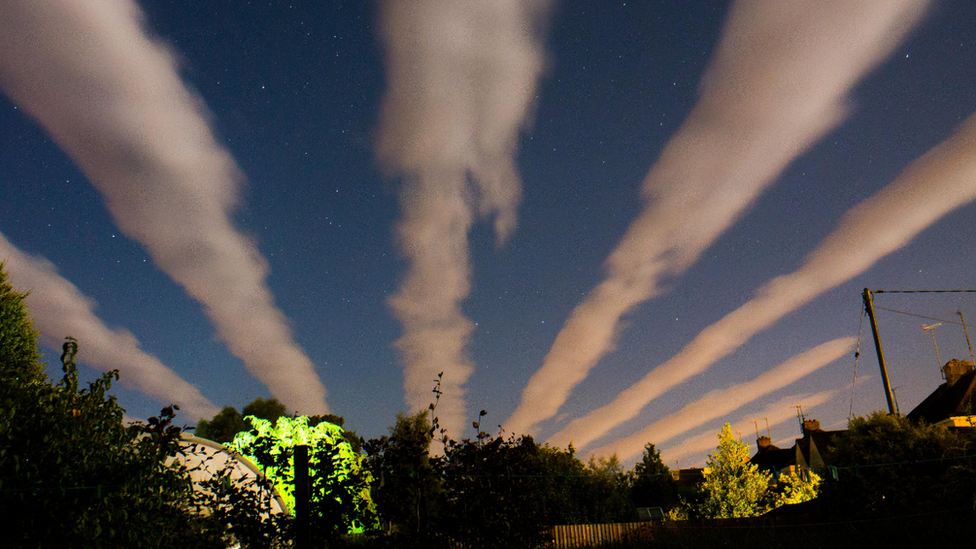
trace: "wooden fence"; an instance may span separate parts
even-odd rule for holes
[[[648,528],[648,522],[633,522],[631,523],[596,524],[565,525],[555,526],[552,529],[552,538],[553,542],[551,546],[558,549],[569,548],[613,542],[623,542],[639,530]]]

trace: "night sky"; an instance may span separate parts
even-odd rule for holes
[[[33,291],[27,302],[41,335],[49,375],[57,379],[62,337],[78,337],[85,380],[114,367],[122,371],[114,392],[131,417],[146,418],[172,402],[182,403],[186,423],[272,395],[302,414],[331,411],[366,438],[384,435],[398,413],[427,407],[437,372],[445,371],[438,413],[454,437],[470,437],[480,409],[492,434],[501,426],[564,447],[571,441],[584,457],[617,453],[629,467],[651,441],[670,467],[700,465],[725,421],[752,443],[757,425],[782,446],[799,436],[796,405],[828,429],[844,428],[849,413],[862,415],[886,406],[861,291],[976,289],[976,120],[976,9],[968,0],[825,2],[812,7],[798,0],[638,2],[284,2],[59,0],[44,7],[19,1],[0,8],[0,254],[16,287]],[[976,339],[976,293],[882,293],[875,298],[881,335],[900,409],[906,414],[941,383],[940,362],[971,357],[958,310]]]

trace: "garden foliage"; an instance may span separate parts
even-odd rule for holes
[[[293,448],[297,446],[308,446],[309,456],[311,530],[314,541],[335,540],[348,533],[372,529],[378,524],[370,493],[371,473],[363,464],[364,457],[355,451],[344,437],[341,427],[324,421],[309,427],[309,417],[279,417],[275,423],[248,415],[245,419],[253,426],[251,430],[238,433],[229,447],[252,460],[273,483],[291,510],[295,504]]]
[[[12,290],[0,265],[0,520],[3,526],[3,545],[13,547],[148,547],[220,548],[239,543],[243,547],[272,547],[279,543],[282,533],[287,534],[286,520],[255,512],[247,506],[258,501],[254,487],[224,479],[213,479],[208,490],[194,489],[189,470],[178,457],[187,450],[181,442],[182,428],[173,423],[179,407],[169,406],[148,421],[124,425],[123,410],[108,392],[120,375],[112,370],[89,384],[80,384],[75,359],[80,351],[78,342],[68,337],[61,356],[62,378],[51,384],[38,361],[37,332],[32,328],[24,302],[25,294]]]

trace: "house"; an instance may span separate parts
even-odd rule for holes
[[[790,475],[796,471],[796,451],[795,446],[790,448],[780,448],[772,444],[770,437],[766,436],[760,436],[757,440],[757,454],[751,458],[750,462],[758,466],[759,470],[773,471],[775,476],[785,473]]]
[[[679,491],[692,488],[701,482],[704,478],[703,468],[696,468],[692,468],[674,469],[670,471],[672,477],[677,483]]]
[[[910,412],[907,417],[915,421],[923,421],[930,424],[939,425],[944,425],[950,428],[971,428],[976,426],[976,417],[973,410],[973,398],[976,393],[976,368],[973,363],[965,360],[952,359],[942,367],[943,377],[946,381]]]
[[[946,363],[942,369],[945,382],[908,414],[909,419],[936,425],[944,425],[951,429],[965,429],[976,428],[976,412],[974,408],[976,393],[976,366],[970,361],[954,359]],[[757,453],[749,460],[763,470],[773,471],[775,478],[784,473],[790,474],[805,470],[824,471],[830,464],[826,453],[836,437],[846,431],[823,431],[818,420],[802,419],[802,438],[797,439],[791,448],[781,449],[772,444],[769,437],[757,437]]]
[[[825,454],[836,438],[847,430],[823,431],[818,420],[803,420],[803,438],[797,440],[796,446],[797,466],[802,470],[822,471],[827,469],[828,464],[825,458]]]
[[[769,437],[758,437],[757,442],[757,453],[749,460],[763,470],[773,471],[775,481],[781,473],[794,474],[798,472],[810,470],[815,471],[825,471],[829,464],[825,456],[828,446],[832,444],[835,437],[839,436],[844,430],[832,431],[825,431],[821,429],[819,420],[805,418],[802,422],[802,438],[796,439],[794,445],[787,449],[781,449],[772,444]]]

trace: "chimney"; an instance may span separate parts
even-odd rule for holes
[[[814,419],[804,419],[802,426],[803,434],[806,435],[816,431],[820,431],[821,429],[819,421]]]
[[[948,386],[953,385],[960,378],[974,369],[974,364],[968,361],[955,359],[952,359],[944,365],[942,369],[944,377]]]
[[[757,440],[757,446],[759,453],[767,449],[767,448],[771,446],[771,441],[770,437],[766,436],[760,436]]]

